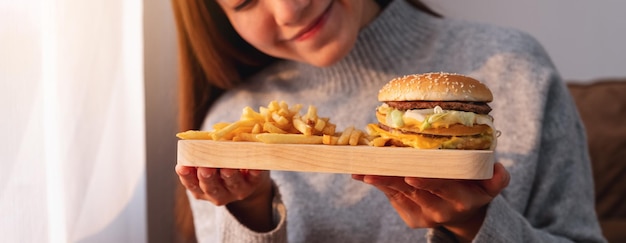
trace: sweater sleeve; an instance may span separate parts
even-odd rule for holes
[[[505,197],[499,196],[490,203],[484,223],[474,242],[604,242],[596,217],[594,206],[594,196],[593,183],[584,129],[575,107],[565,86],[557,75],[553,75],[548,83],[541,132],[535,174],[531,183],[531,190],[525,210],[521,213],[513,209]]]
[[[279,193],[275,193],[272,205],[275,228],[271,231],[263,233],[256,232],[251,230],[237,220],[235,216],[231,214],[225,206],[217,207],[207,202],[197,200],[191,197],[194,217],[194,223],[196,226],[196,235],[199,243],[206,242],[241,242],[262,243],[267,242],[278,243],[287,242],[286,221],[286,209],[282,201]],[[278,192],[276,185],[273,185],[276,192]]]

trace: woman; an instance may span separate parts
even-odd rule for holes
[[[311,173],[252,171],[176,166],[176,172],[189,194],[196,234],[199,241],[274,242],[424,242],[454,241],[507,242],[603,241],[594,211],[592,181],[583,130],[574,106],[557,72],[541,46],[531,37],[517,31],[439,17],[418,1],[330,0],[221,0],[197,1],[173,0],[180,36],[181,129],[210,129],[215,122],[237,120],[243,106],[260,107],[272,100],[315,105],[323,116],[328,116],[339,126],[364,127],[375,120],[376,94],[381,86],[394,77],[407,74],[441,71],[466,74],[482,81],[493,91],[495,99],[491,104],[497,127],[502,133],[498,141],[493,179],[481,181],[411,178]]]

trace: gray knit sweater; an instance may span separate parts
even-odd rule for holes
[[[593,185],[583,128],[572,100],[547,54],[533,38],[519,31],[446,18],[435,18],[413,8],[403,0],[395,0],[378,17],[361,32],[354,48],[345,58],[331,67],[319,68],[296,62],[282,61],[254,76],[247,84],[227,93],[216,102],[207,117],[204,127],[208,131],[215,122],[238,120],[244,106],[265,106],[272,100],[283,100],[291,104],[316,105],[321,116],[330,117],[340,130],[352,125],[363,130],[368,123],[375,122],[374,110],[379,104],[376,97],[379,88],[392,78],[400,75],[440,71],[466,74],[486,83],[495,96],[491,105],[496,128],[501,131],[495,158],[504,165],[511,174],[511,184],[489,204],[485,221],[476,238],[476,242],[604,242],[595,214]],[[271,171],[278,193],[274,201],[276,229],[268,233],[256,233],[241,225],[226,209],[190,197],[199,242],[340,242],[449,242],[455,240],[440,229],[409,229],[390,205],[385,195],[373,187],[352,179],[351,175]]]

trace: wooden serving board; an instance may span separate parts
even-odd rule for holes
[[[426,150],[410,148],[361,146],[312,145],[294,144],[268,144],[257,142],[243,142],[200,140],[178,140],[177,163],[182,165],[204,167],[273,170],[309,172],[316,172],[418,177],[461,179],[487,179],[492,177],[494,160],[493,151],[483,150]]]

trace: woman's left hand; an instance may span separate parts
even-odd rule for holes
[[[466,180],[399,177],[364,175],[352,175],[353,179],[362,181],[376,187],[384,193],[405,223],[411,228],[432,228],[442,226],[456,235],[457,239],[461,241],[471,241],[475,236],[480,228],[485,217],[487,205],[509,184],[510,175],[500,163],[495,163],[493,177],[486,180]]]

